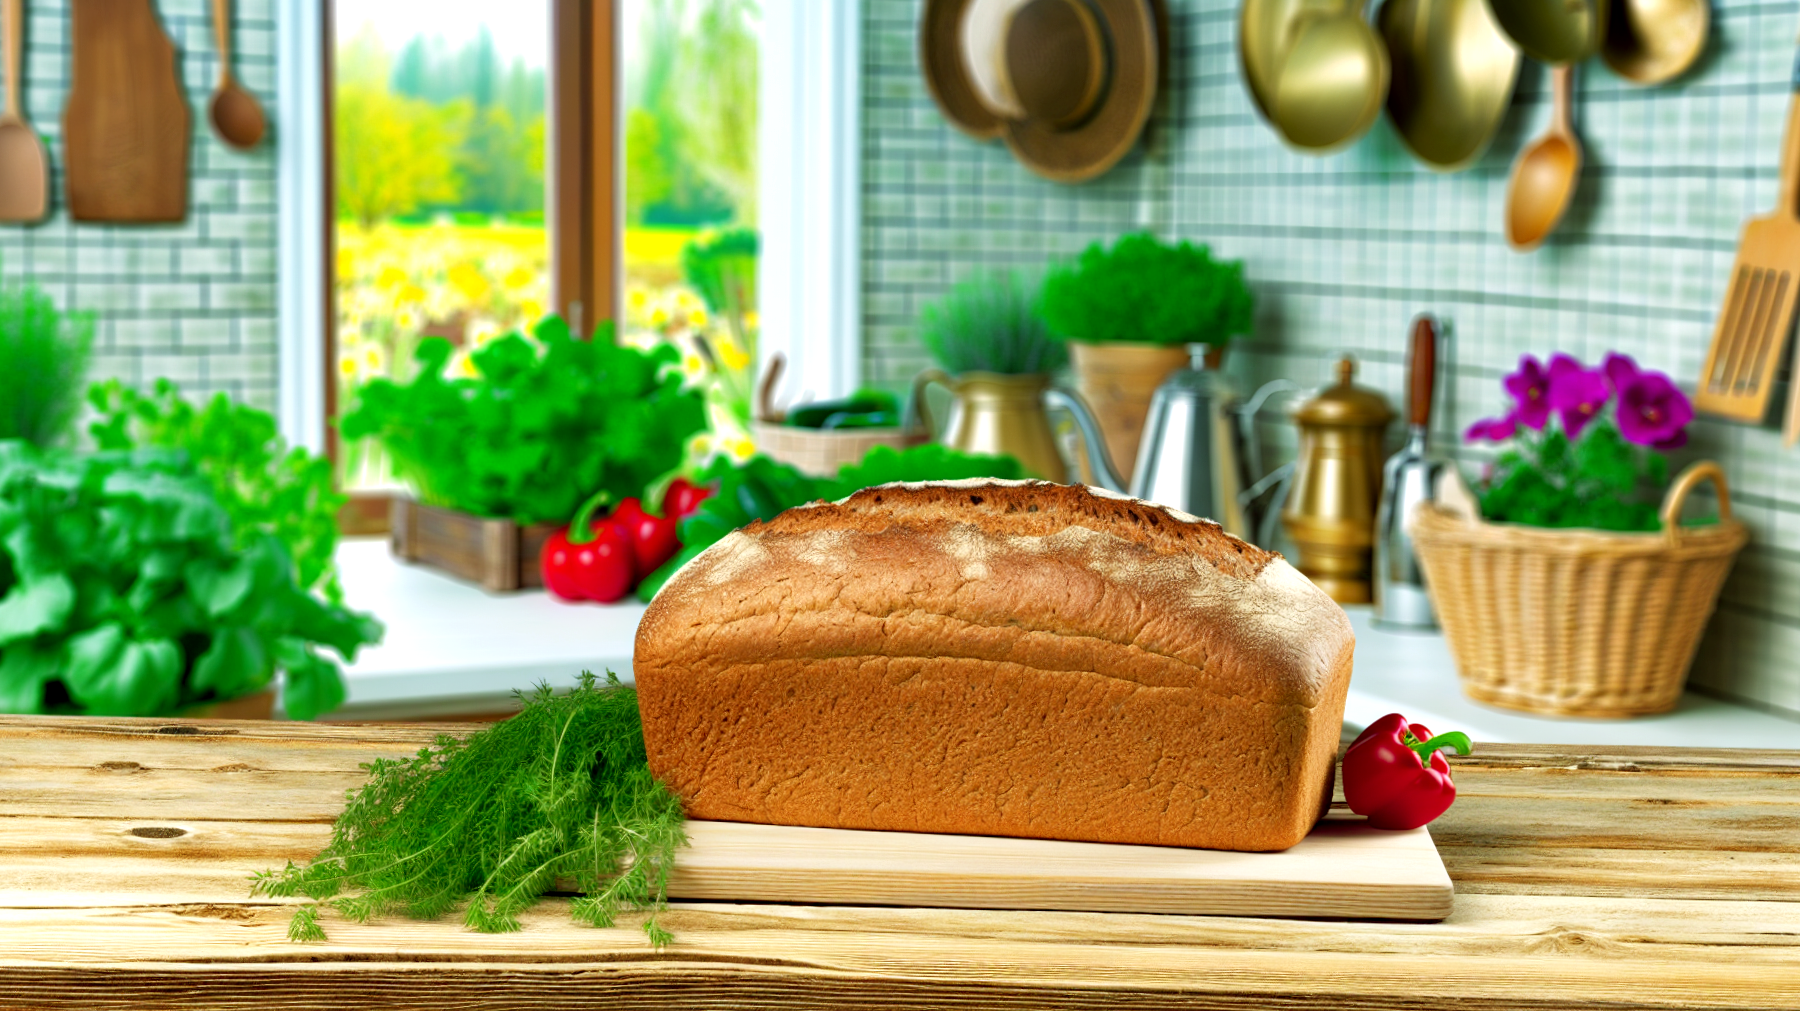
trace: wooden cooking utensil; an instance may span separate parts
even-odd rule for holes
[[[148,0],[72,0],[72,81],[64,114],[65,179],[71,216],[78,221],[176,222],[185,217],[191,116],[176,64],[174,48]]]
[[[22,65],[23,0],[6,0],[4,13],[6,101],[4,114],[0,116],[0,222],[34,222],[44,219],[48,210],[48,173],[47,156],[41,139],[24,117],[20,92]]]
[[[1800,269],[1800,219],[1796,219],[1796,189],[1800,181],[1800,97],[1790,101],[1789,116],[1780,166],[1780,185],[1774,214],[1746,223],[1708,355],[1701,372],[1694,407],[1701,412],[1742,421],[1760,422],[1766,415],[1776,369],[1793,325],[1795,306],[1795,275]],[[1795,429],[1790,418],[1787,435],[1791,444]],[[1800,66],[1797,62],[1795,86],[1800,89]]]
[[[266,127],[265,115],[257,99],[241,86],[233,75],[231,61],[231,0],[213,0],[212,6],[214,31],[220,64],[219,78],[209,105],[209,119],[217,136],[228,145],[241,150],[251,150],[262,140]]]
[[[1519,253],[1537,249],[1560,223],[1578,185],[1584,154],[1572,124],[1573,65],[1564,64],[1552,68],[1554,112],[1547,131],[1520,154],[1514,164],[1508,190],[1506,214],[1506,231],[1509,244]]]

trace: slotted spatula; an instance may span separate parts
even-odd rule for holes
[[[1797,192],[1800,188],[1800,61],[1797,57],[1794,75],[1795,96],[1791,101],[1780,167],[1780,188],[1775,213],[1746,223],[1713,341],[1701,373],[1695,408],[1702,412],[1746,422],[1759,422],[1765,417],[1777,366],[1793,326],[1800,267],[1800,218],[1797,214]],[[1787,438],[1794,439],[1794,425],[1790,419]]]

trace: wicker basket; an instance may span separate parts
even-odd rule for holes
[[[901,450],[924,443],[928,437],[921,431],[910,431],[900,428],[875,428],[838,431],[800,428],[757,419],[751,423],[751,439],[759,451],[774,459],[814,476],[835,477],[842,465],[859,462],[874,446],[885,445]]]
[[[1700,462],[1685,470],[1670,488],[1660,509],[1664,532],[1639,534],[1549,529],[1482,521],[1466,488],[1440,494],[1438,505],[1425,505],[1414,515],[1411,531],[1430,595],[1468,695],[1482,703],[1534,713],[1586,717],[1622,717],[1663,712],[1675,707],[1702,634],[1734,558],[1749,537],[1742,523],[1732,518],[1725,477],[1716,463]],[[1683,528],[1678,521],[1687,496],[1708,479],[1717,487],[1720,518],[1716,525]]]

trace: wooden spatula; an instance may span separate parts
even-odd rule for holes
[[[1800,179],[1800,94],[1791,103],[1780,169],[1780,190],[1774,214],[1755,219],[1745,225],[1724,303],[1700,380],[1694,407],[1701,412],[1748,422],[1759,422],[1765,417],[1777,366],[1793,326],[1800,266],[1800,222],[1796,205]],[[1796,60],[1794,85],[1800,91],[1800,60]],[[1794,426],[1789,422],[1789,441],[1794,438]]]

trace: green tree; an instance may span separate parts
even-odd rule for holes
[[[420,100],[392,94],[385,83],[340,83],[336,92],[335,131],[338,213],[368,228],[387,217],[414,212],[424,205],[454,203],[460,192],[455,159],[467,118],[456,108],[439,108]]]
[[[688,160],[706,180],[729,195],[737,222],[752,225],[756,222],[756,159],[758,128],[758,23],[761,14],[755,0],[701,0],[691,30],[684,33],[680,53],[680,73],[675,79],[673,106],[683,119],[681,137]]]
[[[643,225],[648,207],[667,201],[674,191],[672,167],[663,138],[663,121],[644,107],[634,107],[627,111],[625,129],[626,139],[626,185],[624,199],[627,222],[634,225]]]
[[[459,161],[464,182],[460,206],[493,214],[542,209],[544,199],[545,125],[541,113],[530,123],[518,123],[508,109],[497,104],[474,111],[459,154]]]

